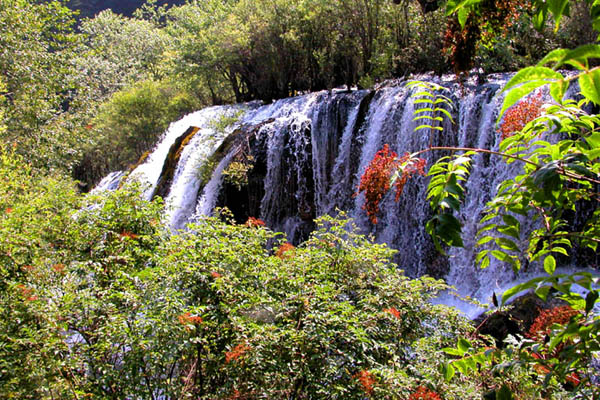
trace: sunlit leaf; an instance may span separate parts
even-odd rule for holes
[[[544,260],[544,268],[546,272],[550,275],[553,275],[555,271],[556,267],[556,262],[555,258],[551,255],[548,255]]]
[[[600,70],[596,69],[589,72],[582,73],[579,78],[579,83],[582,95],[587,99],[591,101],[597,105],[600,105]]]

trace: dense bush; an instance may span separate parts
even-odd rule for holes
[[[447,286],[431,278],[407,279],[390,261],[393,251],[353,232],[348,219],[327,217],[318,221],[318,230],[300,247],[289,246],[282,235],[271,232],[258,222],[239,225],[209,217],[180,235],[170,236],[161,221],[162,203],[141,201],[140,188],[132,187],[95,197],[81,198],[69,184],[38,175],[10,151],[2,150],[0,161],[0,207],[0,256],[2,260],[2,289],[0,293],[0,394],[5,398],[38,399],[63,398],[222,398],[405,398],[427,393],[424,388],[445,398],[480,398],[482,388],[499,386],[491,375],[445,383],[440,368],[446,359],[441,349],[454,343],[458,335],[468,334],[472,328],[453,309],[432,303],[433,297]]]

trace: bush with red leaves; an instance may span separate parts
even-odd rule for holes
[[[556,307],[544,310],[538,315],[529,329],[526,336],[532,339],[541,341],[544,340],[545,336],[550,334],[550,329],[553,324],[567,324],[573,316],[578,314],[579,312],[573,309],[570,306],[566,305],[564,306]]]
[[[442,400],[442,399],[439,394],[438,394],[423,386],[419,386],[416,392],[412,393],[408,400]]]
[[[379,206],[381,201],[390,188],[390,180],[393,172],[398,168],[399,164],[397,160],[397,154],[389,149],[389,145],[385,144],[383,148],[376,153],[374,158],[367,167],[361,179],[358,189],[358,193],[365,192],[365,203],[363,207],[372,223],[376,225],[379,211]]]
[[[376,380],[372,373],[366,370],[362,370],[353,376],[358,380],[362,388],[366,394],[371,395],[373,391],[373,386],[376,382]]]
[[[542,100],[541,93],[537,93],[539,94],[523,99],[517,104],[512,107],[505,112],[501,126],[500,125],[501,138],[504,139],[511,136],[515,133],[522,130],[527,123],[538,117],[541,113]]]
[[[385,144],[383,148],[377,152],[372,161],[370,162],[362,176],[356,195],[361,192],[365,192],[365,203],[363,207],[372,223],[377,224],[377,215],[380,210],[380,203],[390,189],[392,174],[396,171],[400,172],[399,176],[394,184],[396,192],[395,201],[399,200],[406,182],[415,174],[425,175],[424,169],[426,162],[424,159],[414,158],[407,152],[399,159],[397,153],[389,150],[389,145]]]

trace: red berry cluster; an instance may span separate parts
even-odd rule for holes
[[[503,121],[500,127],[501,137],[503,139],[511,136],[516,132],[521,131],[525,125],[537,117],[541,114],[542,98],[541,92],[536,95],[531,96],[522,100],[517,104],[506,111],[503,118]]]

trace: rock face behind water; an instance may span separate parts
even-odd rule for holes
[[[408,88],[405,81],[390,82],[373,90],[347,91],[324,91],[281,100],[268,105],[252,104],[212,107],[191,114],[172,124],[155,150],[132,174],[150,183],[147,197],[151,198],[161,180],[170,184],[161,186],[160,192],[169,206],[169,220],[173,230],[184,229],[186,224],[213,212],[215,207],[228,207],[241,224],[251,217],[262,219],[272,230],[284,232],[293,244],[301,243],[314,228],[313,218],[343,210],[353,218],[363,233],[372,235],[377,242],[385,243],[398,250],[395,262],[410,276],[430,275],[444,278],[464,295],[470,295],[487,302],[493,290],[500,293],[514,284],[516,278],[511,268],[494,259],[486,270],[480,270],[475,261],[477,251],[474,239],[487,203],[493,196],[499,183],[514,176],[521,167],[515,163],[508,166],[499,158],[481,154],[473,157],[472,170],[465,184],[466,194],[461,211],[457,216],[462,223],[465,247],[449,249],[447,255],[438,254],[424,228],[432,214],[426,199],[428,178],[417,176],[410,180],[397,203],[391,194],[382,199],[378,225],[371,224],[363,209],[364,196],[355,194],[363,172],[378,150],[386,144],[399,155],[435,146],[475,147],[497,150],[501,138],[495,127],[502,100],[500,89],[509,76],[487,76],[487,83],[479,84],[476,78],[462,82],[453,81],[454,77],[423,77],[446,87],[454,105],[450,110],[454,123],[444,120],[442,132],[415,129],[420,122],[414,120],[416,88]],[[478,308],[455,300],[450,295],[442,301],[459,307],[472,316],[481,313]],[[199,131],[184,144],[173,145],[193,125]],[[232,165],[248,170],[236,181],[229,181]],[[173,152],[177,152],[177,165],[165,169],[171,172],[167,180],[162,176],[166,161],[174,161]],[[535,227],[532,218],[522,218],[523,234]],[[449,152],[426,153],[428,165]],[[531,265],[528,272],[535,274],[537,266]]]

